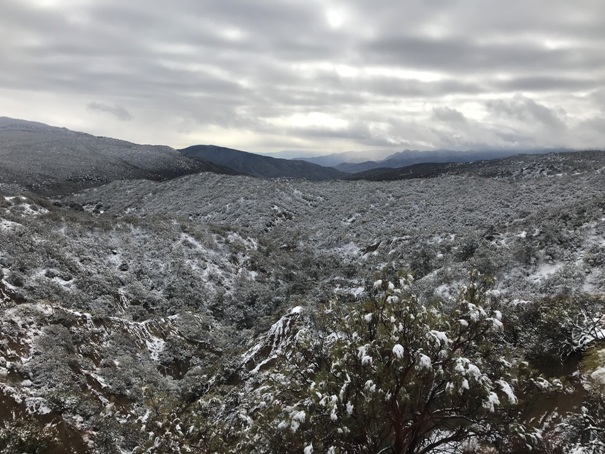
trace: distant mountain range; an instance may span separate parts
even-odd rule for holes
[[[524,153],[524,151],[518,150],[497,150],[475,151],[435,150],[420,151],[416,150],[407,150],[391,154],[379,160],[364,161],[340,160],[342,158],[357,158],[361,156],[351,153],[347,153],[314,158],[301,158],[301,159],[319,164],[332,166],[341,171],[349,173],[357,173],[379,168],[398,168],[423,163],[473,162],[476,161],[498,159]],[[526,153],[535,154],[544,154],[552,152],[572,151],[568,149],[533,149],[525,151]]]
[[[346,174],[336,169],[300,160],[292,160],[275,158],[213,145],[197,145],[180,150],[182,154],[188,157],[201,160],[228,167],[238,172],[244,173],[263,178],[276,178],[280,177],[293,178],[304,178],[310,180],[327,180],[344,178]]]
[[[322,166],[335,167],[339,164],[346,163],[362,163],[370,160],[379,161],[383,160],[392,155],[392,151],[388,150],[380,150],[376,151],[372,150],[368,150],[364,151],[350,151],[320,155],[314,155],[291,152],[281,152],[272,154],[271,157],[279,157],[291,159],[301,160],[317,164]]]
[[[481,177],[496,178],[549,176],[581,174],[591,170],[603,168],[605,164],[605,153],[601,151],[582,151],[550,153],[518,154],[504,158],[466,162],[428,163],[415,164],[403,167],[393,168],[382,167],[356,173],[348,176],[348,180],[386,181],[421,178],[433,178],[443,175],[472,175]]]
[[[116,139],[101,137],[35,122],[0,117],[0,187],[14,186],[43,194],[64,194],[102,185],[115,180],[143,179],[160,181],[202,172],[236,175],[241,174],[264,178],[299,178],[311,180],[357,179],[380,180],[429,177],[444,173],[460,173],[472,168],[503,170],[500,164],[481,164],[477,167],[464,167],[460,163],[480,163],[519,154],[510,150],[470,151],[437,150],[429,151],[407,150],[389,155],[385,152],[348,152],[294,159],[283,159],[212,145],[195,145],[178,151],[166,146],[140,145]],[[534,149],[529,152],[535,154],[569,151],[560,149]],[[368,161],[368,156],[374,156],[378,160]]]

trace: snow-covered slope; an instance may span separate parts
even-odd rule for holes
[[[64,193],[87,187],[95,186],[119,179],[145,178],[155,180],[161,180],[203,171],[229,172],[228,170],[209,163],[189,159],[173,149],[163,146],[139,145],[114,139],[99,137],[33,122],[0,117],[0,184],[18,185],[40,193]]]
[[[250,177],[200,174],[162,182],[139,180],[114,182],[60,199],[16,195],[0,196],[0,363],[1,401],[32,403],[31,414],[40,418],[46,410],[79,434],[80,443],[98,446],[111,442],[127,453],[147,442],[148,420],[161,417],[165,408],[181,408],[210,392],[224,397],[214,417],[237,417],[245,381],[271,363],[272,354],[291,341],[302,312],[311,314],[316,304],[338,295],[353,302],[365,295],[378,274],[405,270],[416,277],[414,290],[422,299],[451,299],[472,268],[497,277],[496,290],[505,303],[532,301],[546,296],[605,293],[605,188],[599,156],[559,157],[555,155],[504,163],[501,172],[494,176],[463,174],[390,182],[348,181],[317,182],[255,179]],[[231,390],[221,395],[223,385]]]

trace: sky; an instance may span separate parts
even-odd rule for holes
[[[214,144],[256,152],[294,150],[312,155],[361,150],[366,152],[437,149],[474,150],[482,149],[605,148],[605,0],[593,0],[247,0],[1,0],[0,5],[0,115],[36,121],[80,131],[142,143],[163,144],[179,148],[197,144]]]

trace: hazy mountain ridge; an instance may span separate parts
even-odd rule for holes
[[[355,180],[387,181],[416,178],[431,178],[441,175],[473,175],[485,177],[520,177],[565,175],[588,172],[596,170],[600,171],[605,165],[605,153],[601,151],[589,150],[583,151],[537,154],[514,155],[506,158],[484,160],[472,162],[423,163],[397,168],[377,168],[351,175],[346,179]]]
[[[380,160],[386,159],[393,154],[391,151],[350,151],[346,152],[334,153],[317,156],[301,156],[292,155],[291,159],[302,160],[324,166],[332,167],[336,167],[340,164],[347,164],[351,165],[366,162],[370,159]]]
[[[116,180],[148,179],[153,180],[165,180],[189,174],[208,172],[227,174],[248,174],[265,178],[302,178],[312,180],[326,180],[347,178],[358,179],[391,179],[429,176],[433,172],[460,173],[462,168],[454,166],[436,166],[425,164],[417,168],[391,172],[387,170],[375,169],[376,166],[399,167],[405,163],[447,160],[466,160],[484,157],[495,158],[494,152],[452,152],[445,150],[433,152],[419,152],[407,150],[390,156],[381,162],[339,163],[348,172],[369,168],[374,170],[351,175],[332,168],[300,160],[279,159],[212,145],[197,145],[178,151],[165,146],[139,145],[115,139],[100,137],[34,122],[0,117],[0,187],[17,192],[22,188],[36,192],[62,194],[100,185]],[[356,156],[359,160],[364,153],[350,152],[312,158],[319,162],[334,162],[342,158]]]
[[[193,158],[211,162],[231,168],[239,172],[265,178],[303,178],[311,180],[328,180],[342,178],[345,174],[334,169],[298,160],[280,159],[212,145],[196,145],[180,150],[183,155]]]
[[[385,159],[377,161],[370,161],[355,163],[343,162],[334,166],[339,170],[350,173],[359,173],[380,168],[399,168],[424,163],[459,163],[489,160],[496,160],[517,155],[528,154],[542,154],[563,152],[572,150],[560,149],[534,149],[532,150],[495,150],[473,151],[435,150],[420,151],[414,150],[407,150],[389,155]]]

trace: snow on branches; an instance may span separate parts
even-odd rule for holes
[[[427,452],[438,447],[453,446],[470,439],[485,440],[494,427],[516,423],[510,418],[518,401],[515,391],[514,356],[502,339],[502,316],[488,297],[489,281],[477,274],[472,274],[470,283],[461,289],[458,299],[449,306],[436,302],[424,302],[411,293],[407,278],[394,283],[384,280],[375,281],[370,299],[348,304],[334,300],[313,319],[309,319],[305,333],[284,357],[290,360],[274,364],[276,373],[288,376],[292,381],[268,380],[261,386],[265,395],[273,398],[251,429],[257,446],[262,441],[270,452],[275,430],[280,432],[279,443],[296,451],[312,445],[315,452],[378,452],[387,448],[394,452]]]

